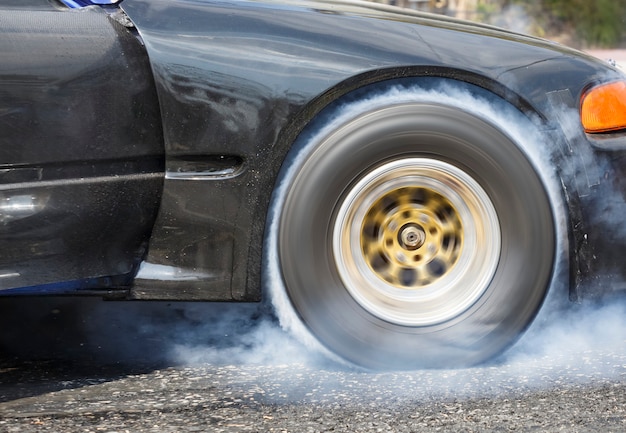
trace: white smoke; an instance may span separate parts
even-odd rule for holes
[[[545,376],[546,371],[568,373],[567,381],[587,381],[595,377],[610,378],[624,373],[626,352],[626,304],[623,298],[616,297],[599,304],[589,302],[583,305],[576,305],[564,310],[546,310],[517,345],[512,348],[503,358],[506,363],[519,368],[526,375],[538,380]]]
[[[246,364],[279,365],[289,363],[304,364],[309,363],[311,359],[316,359],[314,353],[310,353],[272,321],[264,320],[259,323],[249,332],[241,334],[226,331],[223,336],[224,340],[230,340],[226,347],[179,343],[173,346],[174,359],[185,364],[199,365],[207,363],[221,365]]]

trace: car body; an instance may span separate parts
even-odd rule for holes
[[[565,286],[559,296],[572,299],[622,288],[625,273],[620,254],[626,242],[619,217],[624,209],[626,129],[619,115],[622,72],[609,64],[556,44],[494,28],[371,3],[281,0],[126,0],[103,5],[46,1],[13,2],[0,0],[0,189],[0,295],[85,294],[132,300],[261,301],[266,288],[325,346],[352,362],[376,369],[471,364],[489,358],[513,342],[537,313],[550,287]],[[606,103],[600,128],[584,130],[581,103],[605,87],[617,98]],[[362,133],[372,147],[350,142],[352,135]],[[410,333],[408,348],[394,338]],[[421,356],[414,355],[424,345],[435,348]]]

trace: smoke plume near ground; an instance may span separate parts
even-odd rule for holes
[[[409,380],[415,384],[410,389],[410,397],[436,398],[448,396],[460,397],[486,397],[511,392],[538,390],[573,384],[607,383],[622,376],[626,368],[623,361],[626,356],[626,301],[622,295],[601,302],[573,305],[564,309],[546,309],[514,346],[498,358],[484,365],[454,370],[422,370],[384,373],[368,372],[331,361],[300,343],[280,328],[277,323],[268,318],[260,321],[243,333],[231,333],[223,335],[227,347],[197,343],[202,338],[197,334],[187,342],[179,340],[172,348],[171,356],[176,363],[184,365],[280,366],[298,373],[297,388],[307,387],[302,375],[314,377],[316,371],[335,372],[340,375],[348,374],[353,380],[374,381],[384,390],[389,386],[395,394],[405,392],[398,388],[398,381]],[[194,333],[210,334],[212,326],[195,328]]]
[[[251,372],[259,368],[279,369],[294,375],[294,391],[290,398],[303,398],[303,389],[307,389],[307,378],[335,377],[338,383],[315,382],[315,386],[342,387],[338,384],[363,382],[379,388],[381,393],[392,393],[385,398],[411,399],[485,397],[523,391],[539,390],[575,384],[609,383],[624,376],[626,353],[626,295],[615,295],[603,300],[559,307],[548,305],[521,339],[500,357],[484,365],[455,370],[423,370],[382,373],[368,372],[337,363],[309,349],[283,330],[272,315],[255,304],[236,304],[105,302],[95,299],[0,299],[0,321],[3,329],[11,329],[0,337],[0,358],[22,360],[18,366],[39,359],[59,360],[69,368],[80,368],[83,373],[99,365],[128,365],[129,372],[139,365],[149,368],[186,367],[229,367]],[[412,386],[402,388],[401,382]]]
[[[613,359],[626,355],[626,303],[622,296],[611,298],[599,303],[595,302],[581,305],[573,305],[568,309],[545,311],[516,345],[503,355],[501,362],[519,368],[521,374],[525,374],[540,382],[545,379],[556,380],[559,375],[559,370],[569,368],[576,372],[576,376],[562,378],[565,380],[576,381],[584,377],[595,376],[609,378],[617,374],[623,374],[624,365],[614,363]]]

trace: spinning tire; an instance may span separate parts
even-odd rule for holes
[[[382,99],[333,126],[329,132],[308,141],[286,169],[293,174],[277,204],[279,218],[275,237],[280,273],[290,302],[305,326],[324,346],[350,362],[372,369],[394,369],[466,366],[486,360],[508,347],[533,319],[543,300],[551,280],[555,251],[555,231],[550,201],[541,179],[521,148],[499,125],[456,107],[432,102],[408,101],[395,103]]]

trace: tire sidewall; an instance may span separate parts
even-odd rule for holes
[[[527,326],[540,306],[550,282],[555,252],[554,226],[549,197],[537,172],[517,143],[491,121],[452,106],[419,100],[394,104],[384,98],[336,124],[327,134],[307,142],[290,168],[296,174],[290,183],[281,208],[278,237],[280,267],[289,298],[305,324],[326,346],[355,363],[373,367],[384,367],[463,365],[481,361],[502,350]],[[393,324],[377,318],[361,307],[346,290],[337,271],[332,251],[332,231],[337,210],[348,191],[364,174],[390,160],[408,157],[433,158],[455,165],[473,177],[489,195],[498,215],[502,232],[501,255],[493,279],[480,298],[467,310],[451,320],[431,326],[412,327]],[[520,113],[518,121],[530,124]]]

